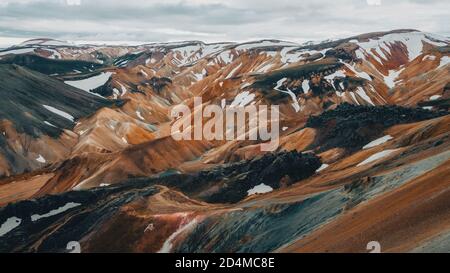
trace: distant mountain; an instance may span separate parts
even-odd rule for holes
[[[95,113],[100,107],[111,106],[115,103],[72,87],[38,72],[32,71],[16,65],[0,65],[0,98],[0,118],[1,122],[0,129],[0,137],[1,141],[0,154],[2,158],[2,166],[1,175],[9,175],[17,173],[26,172],[42,167],[49,163],[64,159],[70,154],[69,142],[76,142],[76,137],[70,132],[75,126],[75,122],[79,119]]]

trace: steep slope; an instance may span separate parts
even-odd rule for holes
[[[80,136],[72,155],[77,156],[84,152],[109,154],[136,145],[168,136],[171,119],[168,114],[173,106],[183,102],[192,105],[192,96],[202,96],[205,105],[212,104],[221,105],[228,104],[281,104],[281,127],[286,129],[285,134],[301,129],[309,115],[317,115],[342,103],[369,105],[399,104],[409,106],[419,105],[427,109],[446,109],[448,104],[448,93],[444,87],[448,84],[449,68],[446,64],[448,39],[412,30],[399,30],[390,32],[367,34],[336,41],[314,45],[300,45],[293,43],[271,40],[258,41],[241,44],[224,43],[218,44],[207,44],[195,41],[190,42],[150,44],[132,47],[114,47],[86,45],[73,45],[62,42],[43,39],[33,40],[3,52],[2,56],[29,58],[38,57],[50,61],[62,61],[76,70],[76,63],[66,63],[67,59],[84,60],[81,55],[108,49],[115,52],[108,55],[114,67],[103,70],[74,72],[70,69],[55,76],[71,85],[80,87],[91,93],[98,93],[111,99],[119,99],[127,101],[120,109],[106,109],[98,112],[88,119],[79,122],[73,131]],[[252,143],[243,144],[246,148],[237,143],[225,146],[221,145],[204,157],[203,162],[221,162],[242,158],[241,154],[258,148]],[[58,59],[38,53],[51,48],[62,54]],[[46,130],[57,130],[48,125]],[[59,122],[71,123],[61,118]],[[400,74],[396,69],[402,69]]]
[[[422,251],[430,249],[449,249],[449,243],[437,244],[436,238],[447,238],[450,231],[448,215],[448,163],[450,159],[449,101],[450,64],[449,39],[413,30],[397,30],[365,34],[320,44],[299,44],[277,40],[208,44],[197,41],[121,46],[72,45],[58,41],[39,39],[0,52],[0,62],[20,63],[51,75],[51,77],[20,67],[3,65],[6,88],[1,89],[8,107],[1,109],[5,143],[1,145],[0,168],[4,170],[0,185],[0,222],[6,228],[0,243],[0,251],[33,252],[64,251],[67,241],[79,240],[86,252],[119,251],[142,252],[301,252],[306,251],[365,252],[367,242],[379,240],[386,251]],[[171,108],[182,103],[194,108],[194,97],[202,97],[203,105],[236,106],[276,104],[280,106],[280,147],[273,153],[261,152],[261,141],[176,141],[170,136]],[[414,240],[405,240],[410,234],[414,234]]]
[[[414,251],[419,248],[433,243],[436,237],[449,232],[447,194],[448,190],[449,130],[449,116],[413,124],[390,127],[385,133],[394,136],[394,140],[362,151],[338,162],[299,183],[266,194],[252,195],[237,204],[227,205],[215,205],[193,200],[180,192],[156,185],[171,185],[177,175],[152,179],[131,180],[124,184],[85,191],[75,192],[12,204],[0,210],[0,223],[20,219],[3,237],[0,246],[1,251],[28,252],[64,252],[67,242],[75,240],[80,242],[85,252],[169,252],[243,252],[302,251],[365,252],[367,242],[375,240],[382,242],[384,251]],[[396,153],[365,165],[359,164],[372,154],[389,149],[397,149]],[[191,189],[196,189],[194,182],[182,189],[189,194]],[[214,182],[216,178],[205,173],[201,176]],[[413,233],[415,239],[404,240]],[[114,243],[110,241],[111,236],[115,238]]]
[[[87,73],[95,69],[98,69],[102,67],[102,65],[96,63],[84,61],[72,60],[58,60],[45,58],[37,55],[31,54],[27,54],[23,55],[11,55],[4,57],[0,60],[0,64],[14,64],[29,68],[29,69],[40,72],[45,74],[54,76],[62,74],[76,74],[84,72]]]
[[[1,144],[0,163],[0,176],[29,171],[44,166],[49,163],[68,157],[72,146],[77,142],[77,135],[70,132],[78,119],[94,113],[99,108],[114,104],[106,99],[104,99],[87,93],[81,90],[68,86],[61,82],[39,73],[14,65],[0,65],[0,94],[1,98],[0,103],[0,138]]]
[[[367,105],[402,104],[413,106],[419,104],[428,109],[445,109],[448,95],[445,91],[449,70],[445,64],[447,39],[411,30],[400,30],[383,33],[372,33],[332,42],[314,45],[302,45],[286,42],[270,40],[258,41],[241,44],[205,44],[201,42],[192,42],[151,44],[133,47],[102,47],[86,45],[77,46],[50,40],[31,41],[19,47],[33,48],[33,52],[20,51],[22,57],[33,57],[39,49],[53,48],[58,51],[93,51],[105,48],[114,48],[122,51],[112,63],[116,65],[105,72],[81,72],[75,76],[70,72],[56,76],[71,85],[81,87],[91,93],[98,93],[111,99],[119,99],[127,101],[121,108],[101,110],[88,119],[79,122],[73,131],[80,136],[71,156],[78,156],[85,152],[105,154],[105,161],[111,152],[118,152],[131,146],[167,137],[171,120],[169,113],[173,106],[183,102],[192,105],[192,96],[202,96],[205,105],[240,104],[242,100],[247,104],[280,104],[282,114],[281,118],[282,136],[301,129],[309,115],[317,115],[342,103]],[[225,145],[220,144],[202,158],[202,163],[220,163],[247,158],[243,155],[257,155],[258,146],[251,142],[243,143],[235,142]],[[398,81],[386,74],[401,66],[405,70],[405,79]],[[418,81],[430,87],[408,91],[409,86],[419,86]],[[414,101],[405,99],[413,93]],[[423,75],[423,69],[427,69],[427,75]],[[83,59],[76,54],[73,58]],[[72,57],[60,58],[66,60]],[[432,64],[427,63],[432,58]]]

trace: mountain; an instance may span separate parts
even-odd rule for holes
[[[0,152],[1,163],[0,176],[28,172],[42,167],[51,162],[56,162],[69,157],[71,146],[76,143],[77,137],[72,131],[77,120],[90,115],[94,113],[102,107],[111,106],[117,103],[72,87],[38,72],[33,71],[16,65],[0,65],[0,94],[1,98],[0,107],[1,132],[0,139],[1,143]]]
[[[365,252],[369,241],[380,241],[384,251],[450,251],[450,235],[448,198],[450,163],[450,92],[450,39],[414,30],[394,30],[360,35],[344,39],[302,44],[275,40],[263,40],[244,43],[206,43],[199,41],[148,44],[133,46],[79,45],[48,39],[37,39],[0,51],[0,133],[0,238],[0,252],[64,252],[69,241],[79,241],[84,252]],[[272,152],[262,152],[261,141],[174,140],[171,136],[172,108],[182,103],[194,108],[194,97],[201,97],[204,105],[280,105],[280,147]]]

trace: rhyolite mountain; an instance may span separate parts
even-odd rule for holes
[[[361,35],[327,42],[300,44],[285,41],[265,40],[243,43],[205,43],[198,41],[121,46],[78,45],[50,39],[34,39],[0,52],[0,252],[66,252],[67,242],[79,241],[83,252],[366,252],[367,242],[379,241],[384,252],[450,252],[450,88],[450,39],[414,30],[395,30]],[[192,106],[194,97],[202,97],[204,105],[280,105],[280,147],[274,152],[261,152],[259,141],[175,141],[170,135],[172,108],[181,103]]]

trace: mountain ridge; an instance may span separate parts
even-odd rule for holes
[[[18,82],[24,70],[36,76],[20,88],[8,88],[0,91],[35,96],[29,86],[38,86],[42,93],[54,84],[47,98],[36,97],[33,102],[48,106],[37,109],[56,119],[64,119],[62,111],[74,118],[70,126],[52,123],[61,134],[53,138],[46,134],[18,133],[21,123],[14,118],[21,115],[34,116],[33,103],[21,105],[22,112],[12,116],[0,115],[0,138],[11,148],[0,152],[0,224],[20,218],[23,222],[6,233],[0,251],[64,251],[61,243],[67,236],[63,230],[70,230],[87,252],[106,251],[155,252],[170,244],[170,252],[249,252],[319,250],[364,252],[366,247],[352,239],[353,234],[334,234],[327,228],[349,221],[367,242],[374,240],[372,230],[357,219],[372,221],[374,213],[366,204],[382,207],[378,200],[392,203],[391,195],[411,200],[411,204],[433,203],[441,208],[440,219],[432,212],[433,208],[423,205],[417,215],[429,222],[429,227],[411,229],[412,234],[429,234],[423,240],[408,244],[401,240],[387,241],[391,234],[405,239],[408,220],[396,225],[382,225],[385,232],[376,233],[388,251],[417,249],[448,231],[445,203],[431,200],[433,195],[445,200],[450,144],[449,111],[450,89],[450,39],[414,30],[396,30],[364,34],[318,44],[298,44],[285,41],[261,40],[234,44],[191,41],[130,46],[68,46],[42,40],[39,44],[0,51],[0,68],[7,67]],[[172,117],[169,110],[182,103],[193,109],[195,97],[201,97],[204,106],[251,105],[278,105],[280,110],[280,147],[272,153],[261,152],[262,141],[176,141],[171,136]],[[385,221],[392,221],[398,213],[412,218],[413,206],[399,202],[394,210],[384,212]],[[80,205],[35,223],[27,218],[66,206],[73,203]],[[30,147],[32,151],[27,158],[30,166],[17,168],[17,161],[10,159]],[[328,248],[313,242],[321,234],[335,242]],[[16,109],[17,99],[4,101],[6,109]],[[414,194],[422,185],[417,182],[433,185],[421,194]],[[53,231],[49,236],[40,236],[44,228]],[[24,124],[34,130],[40,129],[34,122]],[[107,242],[112,236],[118,239],[111,247]],[[23,238],[24,229],[31,231],[28,239]],[[107,212],[105,219],[97,216],[103,211]],[[99,107],[86,106],[90,100]],[[350,217],[355,213],[361,213],[359,218]]]
[[[392,29],[394,30],[378,31],[369,32],[367,33],[354,35],[346,38],[336,38],[331,41],[329,39],[313,41],[309,41],[302,43],[289,41],[288,39],[275,39],[267,37],[265,38],[248,40],[244,41],[223,41],[207,42],[199,40],[184,40],[164,42],[143,42],[139,44],[130,45],[126,45],[108,44],[108,42],[103,42],[99,44],[95,43],[83,42],[72,42],[51,38],[46,37],[42,37],[34,38],[26,40],[21,43],[17,45],[13,45],[9,48],[15,47],[31,45],[35,45],[37,46],[45,44],[47,42],[52,42],[59,43],[63,46],[71,46],[69,45],[80,46],[132,46],[136,47],[146,45],[152,46],[153,45],[171,45],[178,44],[197,43],[201,43],[207,45],[211,45],[227,43],[234,44],[246,44],[258,41],[290,42],[300,45],[306,44],[311,42],[315,45],[325,43],[356,38],[362,36],[371,36],[384,35],[394,33],[400,33],[415,32],[428,33],[417,29]],[[450,38],[441,35],[437,35],[446,38]],[[50,45],[57,45],[55,44],[47,44]]]

